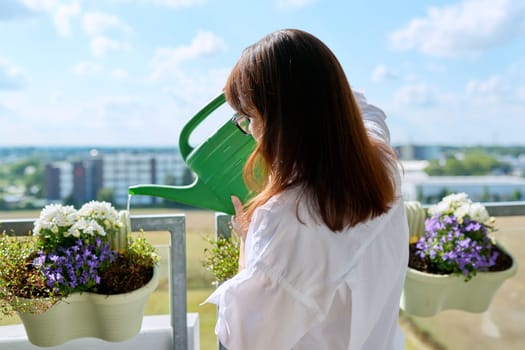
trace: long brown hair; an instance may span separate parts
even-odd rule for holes
[[[312,213],[317,211],[325,224],[335,232],[385,213],[395,197],[395,183],[393,175],[395,156],[390,146],[369,138],[360,112],[340,63],[328,47],[311,34],[299,30],[289,29],[271,33],[245,50],[231,72],[224,90],[227,101],[237,111],[260,119],[262,135],[244,169],[244,177],[248,188],[258,193],[247,205],[243,220],[248,223],[255,209],[265,203],[271,197],[296,184],[302,184],[304,198],[308,199]]]

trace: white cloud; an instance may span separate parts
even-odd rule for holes
[[[517,90],[517,97],[520,102],[521,100],[521,103],[525,103],[525,85],[520,87]]]
[[[522,108],[523,104],[523,97],[522,92],[525,87],[524,83],[525,79],[525,62],[516,62],[499,73],[486,78],[472,79],[466,83],[465,90],[470,99],[481,105],[489,105],[498,106],[512,104]]]
[[[381,64],[377,66],[373,69],[372,76],[372,80],[377,81],[390,80],[394,80],[398,78],[398,74],[389,69],[385,64]]]
[[[113,69],[111,72],[111,76],[116,79],[123,79],[127,78],[129,74],[128,71],[120,68],[116,68],[118,69]]]
[[[390,34],[389,39],[391,46],[395,49],[406,50],[414,49],[426,54],[438,56],[449,57],[476,55],[489,48],[499,46],[525,34],[525,27],[522,22],[525,15],[525,2],[521,0],[465,0],[460,3],[441,7],[433,7],[429,8],[425,17],[415,18],[405,27]]]
[[[6,116],[8,113],[8,109],[4,107],[0,104],[0,117]],[[2,119],[1,117],[0,120]]]
[[[317,1],[318,0],[275,0],[275,5],[277,9],[292,9],[303,8],[308,6],[311,5]]]
[[[58,32],[62,36],[69,36],[71,33],[71,18],[79,14],[80,12],[80,7],[79,2],[75,0],[66,2],[58,0],[21,0],[26,7],[33,11],[44,12],[49,13]]]
[[[179,70],[182,62],[206,55],[211,55],[224,50],[226,46],[223,39],[211,32],[201,31],[192,39],[190,45],[171,48],[160,48],[156,50],[153,60],[153,70],[150,76],[150,79],[157,80],[167,74],[177,73]]]
[[[432,62],[425,64],[427,71],[434,73],[439,73],[441,74],[446,72],[447,71],[447,67],[444,65],[433,62]]]
[[[164,7],[179,8],[189,7],[201,5],[207,3],[207,0],[112,0],[112,2],[121,3],[134,3],[147,5],[151,5],[151,4]]]
[[[101,66],[95,63],[85,61],[79,63],[74,66],[73,66],[72,70],[75,74],[80,75],[89,75],[97,73],[101,71]]]
[[[84,30],[88,35],[93,36],[98,36],[104,34],[110,30],[115,30],[125,32],[127,33],[132,31],[131,27],[125,23],[121,21],[118,17],[106,13],[98,12],[93,12],[89,13],[86,13],[83,18],[83,26]]]
[[[120,40],[109,36],[107,32],[114,32],[111,34],[125,34],[133,32],[132,28],[117,17],[113,15],[101,12],[91,12],[85,14],[83,18],[83,28],[86,34],[91,37],[90,43],[91,51],[95,57],[103,57],[110,51],[125,50],[130,48],[130,44],[124,40]]]
[[[158,5],[176,8],[183,7],[189,7],[206,3],[206,0],[154,0],[153,2]]]
[[[54,10],[53,15],[53,21],[60,35],[65,36],[69,36],[71,33],[71,25],[70,23],[71,17],[78,15],[80,12],[80,7],[78,3],[75,2],[67,5],[60,5]]]
[[[504,82],[501,76],[493,76],[488,79],[483,81],[481,80],[472,80],[467,83],[466,89],[467,93],[471,94],[490,95],[497,95],[504,94],[510,92],[510,86]]]
[[[100,145],[125,145],[133,144],[137,145],[160,144],[176,140],[178,136],[173,133],[182,127],[181,121],[174,119],[174,115],[181,115],[180,111],[164,96],[158,95],[154,97],[126,95],[114,96],[110,95],[85,100],[71,113],[74,117],[75,126],[82,129],[85,134],[89,135],[89,143]],[[187,112],[182,115],[187,115]]]
[[[21,69],[10,62],[7,59],[0,57],[0,90],[7,90],[16,89],[20,88],[25,85],[27,79],[25,73]]]
[[[405,85],[398,89],[394,95],[394,103],[397,105],[413,106],[417,106],[424,107],[433,105],[438,102],[439,98],[437,91],[432,87],[427,84],[423,83],[415,83],[417,84]]]
[[[21,0],[24,5],[32,10],[37,11],[43,11],[50,12],[54,10],[55,8],[59,6],[60,2],[60,0]]]
[[[49,100],[51,103],[52,104],[58,104],[63,103],[63,102],[65,99],[64,93],[61,91],[56,91],[51,93]]]
[[[92,39],[90,44],[92,53],[96,57],[102,57],[106,55],[110,51],[116,51],[129,49],[129,44],[112,39],[106,36],[99,36]]]

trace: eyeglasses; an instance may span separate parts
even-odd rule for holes
[[[243,114],[239,113],[235,113],[231,120],[239,129],[241,132],[247,135],[251,135],[251,132],[249,127],[250,125],[250,118],[247,116]]]

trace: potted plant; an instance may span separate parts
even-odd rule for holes
[[[92,201],[85,204],[78,210],[71,206],[52,204],[42,209],[40,216],[35,222],[32,236],[19,238],[8,236],[4,232],[0,237],[0,302],[3,315],[10,315],[16,311],[22,320],[30,342],[39,346],[55,346],[72,339],[83,337],[95,337],[110,341],[123,341],[136,335],[140,330],[145,304],[158,283],[157,266],[159,259],[154,248],[142,234],[134,238],[130,236],[130,223],[127,211],[117,212],[110,203]]]
[[[215,281],[212,283],[217,286],[234,276],[238,271],[238,265],[240,240],[237,234],[232,230],[230,237],[219,236],[215,239],[209,238],[205,238],[211,247],[204,248],[204,256],[203,267],[214,275]]]
[[[400,305],[405,312],[417,316],[432,316],[444,309],[458,309],[471,312],[482,312],[487,310],[495,293],[505,280],[516,273],[517,265],[511,254],[498,244],[490,234],[495,231],[494,227],[495,219],[489,215],[485,207],[480,203],[473,203],[466,193],[457,193],[446,196],[437,204],[430,207],[424,223],[424,234],[415,241],[411,242],[409,248],[409,266]],[[408,222],[413,226],[418,224],[414,218],[419,211],[407,205]]]

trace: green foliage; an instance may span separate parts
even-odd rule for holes
[[[134,238],[128,235],[128,244],[125,250],[120,252],[116,262],[101,272],[101,282],[96,291],[103,294],[117,294],[129,292],[144,286],[151,278],[153,274],[153,266],[159,263],[160,259],[153,246],[146,239],[142,230],[138,237]]]
[[[484,152],[484,151],[475,149],[466,152],[462,158],[451,155],[449,155],[443,163],[437,160],[430,160],[425,172],[429,175],[438,176],[465,176],[486,175],[496,171],[506,173],[510,171],[511,167],[507,164],[499,161],[494,157]]]
[[[26,187],[26,191],[30,191],[33,187],[37,189],[36,193],[27,193],[31,195],[37,195],[37,197],[41,197],[42,193],[42,189],[44,182],[44,164],[38,157],[31,157],[29,158],[20,160],[11,165],[9,171],[9,179],[11,183],[15,184],[17,183],[22,184]]]
[[[34,269],[31,263],[33,255],[36,249],[36,241],[30,237],[26,237],[20,238],[8,236],[5,232],[0,235],[0,316],[11,316],[16,311],[38,313],[46,310],[59,300],[62,296],[53,293],[45,284],[45,278],[42,272],[38,269]],[[30,299],[38,298],[40,302],[34,302]]]
[[[207,237],[204,239],[212,246],[209,248],[205,248],[204,251],[205,260],[203,262],[204,269],[211,271],[214,275],[216,279],[215,283],[219,284],[233,277],[238,271],[238,265],[240,241],[239,237],[235,234],[231,234],[230,238],[220,237],[214,239]]]
[[[523,199],[523,195],[521,191],[518,189],[516,189],[512,192],[510,200],[515,201],[519,201]]]
[[[97,195],[97,201],[103,201],[107,202],[114,203],[114,197],[115,199],[114,193],[114,189],[112,188],[102,188],[98,190]]]
[[[137,237],[133,238],[130,236],[128,236],[128,245],[126,251],[122,253],[129,256],[134,264],[150,267],[154,265],[159,263],[160,258],[156,251],[154,247],[145,237],[142,230]]]

